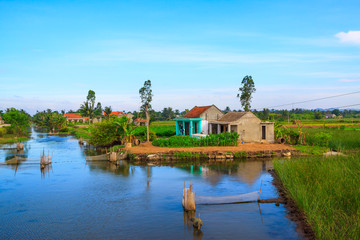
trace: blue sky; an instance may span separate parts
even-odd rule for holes
[[[138,91],[146,80],[151,79],[154,96],[152,105],[157,111],[169,106],[182,110],[198,105],[214,104],[223,110],[227,105],[232,109],[240,109],[241,105],[236,95],[242,79],[246,75],[252,75],[257,89],[252,102],[252,108],[261,108],[346,93],[360,91],[360,1],[354,1],[4,1],[0,0],[0,109],[11,107],[23,108],[31,113],[49,108],[56,110],[78,109],[90,88],[96,92],[97,99],[104,106],[111,106],[115,110],[139,110],[140,102]],[[360,93],[348,96],[292,106],[307,108],[326,108],[360,104]]]

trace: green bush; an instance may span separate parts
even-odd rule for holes
[[[3,137],[6,133],[6,129],[4,128],[0,128],[0,137]]]
[[[59,132],[68,132],[70,130],[66,127],[64,127],[60,129]]]
[[[118,137],[121,134],[117,134],[120,129],[119,129],[114,125],[112,121],[104,121],[104,122],[93,124],[90,128],[91,135],[90,136],[89,143],[96,146],[108,146],[114,143],[115,141],[120,140]]]
[[[143,129],[141,134],[140,135],[140,140],[142,141],[146,141],[147,139],[147,133],[146,129]],[[154,141],[155,140],[157,136],[156,136],[155,132],[154,132],[150,130],[149,133],[149,139],[150,141]]]
[[[239,134],[235,133],[236,132],[231,133],[225,132],[225,133],[209,135],[203,138],[198,138],[187,136],[173,136],[169,138],[165,139],[158,139],[152,142],[154,146],[167,147],[188,147],[211,146],[237,146],[238,144]]]
[[[15,133],[14,129],[10,127],[6,127],[5,130],[6,128],[6,133],[9,134],[14,134]]]

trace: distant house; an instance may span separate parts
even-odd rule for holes
[[[221,110],[214,105],[209,106],[196,106],[189,111],[184,117],[174,119],[176,122],[176,135],[188,135],[192,136],[194,134],[203,134],[208,135],[208,121],[213,120],[218,120],[224,115]]]
[[[137,118],[134,120],[134,124],[137,126],[146,126],[147,124],[147,120],[145,119]]]
[[[65,117],[67,121],[72,122],[85,122],[89,120],[89,117],[84,117],[79,114],[81,113],[65,113],[64,116]]]
[[[325,114],[325,118],[327,119],[332,118],[336,118],[336,115],[334,114],[329,113],[331,114]]]
[[[269,143],[274,143],[274,122],[263,122],[252,113],[250,112],[229,112],[217,120],[209,120],[209,134],[216,134],[224,132],[237,132],[239,135],[239,140],[246,142],[261,142],[265,140]]]
[[[132,119],[134,115],[130,113],[125,113],[121,111],[114,111],[110,113],[110,116],[114,116],[119,117],[127,116],[132,122]],[[105,112],[103,112],[103,115],[105,115]]]

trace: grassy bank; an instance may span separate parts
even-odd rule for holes
[[[71,135],[75,136],[77,138],[83,137],[81,138],[85,139],[90,139],[90,133],[89,128],[70,128],[70,131]]]
[[[14,134],[6,134],[2,137],[0,137],[0,144],[13,143],[22,142],[30,139],[28,138],[30,137],[16,137],[16,135]]]
[[[286,160],[278,160],[274,161],[274,169],[281,180],[289,196],[294,199],[297,205],[307,216],[307,220],[312,227],[317,239],[359,239],[360,231],[360,154],[347,157],[328,158],[314,157],[304,159]]]

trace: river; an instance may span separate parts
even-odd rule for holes
[[[6,160],[12,158],[16,152],[16,144],[7,144],[0,146],[0,239],[301,239],[296,230],[296,225],[287,218],[287,211],[282,205],[249,203],[220,205],[197,205],[196,215],[200,214],[204,224],[201,231],[195,231],[188,221],[188,217],[183,211],[181,203],[184,180],[188,186],[191,179],[194,184],[196,194],[214,196],[228,196],[257,191],[262,183],[262,198],[277,198],[277,191],[271,183],[273,177],[266,171],[272,167],[272,160],[235,161],[227,164],[192,164],[168,166],[135,166],[124,161],[120,166],[105,162],[86,162],[85,157],[88,151],[85,147],[81,147],[73,137],[50,136],[33,130],[31,139],[25,143],[25,149],[20,155],[28,159],[18,165],[6,164]],[[53,156],[53,163],[41,172],[39,161],[43,150]]]

